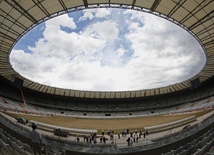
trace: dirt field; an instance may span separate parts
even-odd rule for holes
[[[139,129],[143,129],[143,127],[166,123],[182,119],[190,116],[194,116],[198,117],[210,111],[205,111],[201,112],[193,113],[178,115],[166,115],[147,117],[132,118],[118,119],[86,119],[69,117],[57,116],[40,116],[24,114],[6,113],[16,118],[18,117],[22,117],[28,120],[32,120],[45,123],[59,126],[75,128],[86,129],[96,129],[99,131],[103,129],[105,130],[109,130],[120,131],[123,129],[133,129],[131,130]]]

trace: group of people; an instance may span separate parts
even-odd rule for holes
[[[97,143],[97,139],[101,140],[100,141],[100,143],[104,143],[105,144],[107,140],[110,140],[112,144],[114,140],[114,131],[112,130],[107,131],[107,135],[105,135],[105,131],[103,129],[100,136],[97,136],[96,133],[89,135],[83,135],[83,138],[84,142],[91,143],[89,144],[93,143],[95,144]],[[133,133],[131,130],[127,129],[128,130],[122,130],[122,131],[121,135],[119,131],[118,136],[118,140],[119,138],[120,140],[121,136],[124,137],[128,136],[127,140],[126,141],[128,142],[128,146],[131,146],[134,142],[138,142],[138,141],[143,135],[143,137],[145,140],[148,135],[148,131],[147,130],[143,132],[144,131],[140,130],[139,133],[138,132],[136,129]],[[79,136],[77,136],[77,142],[81,141],[80,140]],[[109,136],[109,138],[105,137],[108,136]]]
[[[131,145],[135,142],[138,142],[139,138],[141,138],[142,134],[144,139],[145,139],[145,141],[149,133],[148,134],[148,130],[146,130],[143,134],[142,130],[139,131],[139,135],[136,129],[134,133],[131,131],[130,130],[130,134],[129,132],[130,136],[128,136],[127,140],[126,140],[128,144],[128,146],[133,146]]]
[[[89,135],[83,135],[83,139],[85,143],[86,142],[92,144],[90,143],[95,143],[93,144],[97,143],[97,134],[95,133],[93,133]],[[77,141],[79,142],[78,138]]]
[[[32,130],[29,134],[30,140],[30,145],[35,155],[38,153],[40,155],[42,154],[42,138],[41,134],[37,131],[37,125],[34,123],[32,123]],[[137,130],[136,130],[133,132],[128,129],[126,130],[122,130],[122,136],[124,137],[128,135],[127,142],[129,147],[130,145],[131,147],[134,142],[138,142],[139,138],[143,137],[145,140],[148,135],[148,131],[144,131],[144,133],[141,129],[139,132],[139,134]],[[109,138],[106,138],[104,130],[103,129],[100,136],[97,136],[96,132],[90,135],[83,135],[83,141],[91,144],[92,143],[96,144],[97,142],[97,138],[101,139],[100,140],[100,143],[104,143],[105,144],[108,139]],[[114,131],[108,131],[107,134],[112,142],[113,142],[114,138]],[[77,142],[80,142],[80,138],[78,134],[77,137]],[[120,139],[120,133],[118,133],[118,139]]]
[[[100,143],[104,143],[105,144],[107,140],[109,140],[105,135],[104,130],[102,130],[102,132],[100,136],[98,136],[96,135],[98,134],[94,133],[90,135],[83,135],[83,141],[88,143],[93,144],[91,143],[95,144],[97,143],[97,139],[101,140],[100,141]],[[112,131],[108,131],[108,133],[107,133],[110,138],[110,140],[113,140],[114,138],[114,132]],[[77,142],[79,142],[80,138],[79,140],[79,136],[77,136]]]

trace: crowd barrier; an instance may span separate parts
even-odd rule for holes
[[[196,118],[195,116],[191,116],[189,117],[175,121],[163,124],[162,124],[151,126],[144,127],[144,129],[149,131],[149,133],[153,133],[158,132],[165,130],[167,130],[181,126],[182,126],[189,123],[193,122],[197,119]]]

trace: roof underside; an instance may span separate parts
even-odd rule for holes
[[[138,97],[151,96],[170,93],[189,88],[192,80],[199,78],[200,82],[203,82],[211,78],[214,74],[214,1],[212,0],[101,0],[28,0],[0,0],[0,71],[0,75],[13,82],[16,76],[24,81],[23,86],[30,89],[44,93],[47,93],[65,96],[93,98],[123,98]],[[153,89],[136,91],[110,92],[81,91],[57,88],[43,85],[33,82],[28,79],[24,78],[14,71],[9,62],[9,55],[15,43],[27,32],[39,23],[64,13],[89,8],[101,8],[103,7],[122,8],[142,11],[154,14],[173,22],[187,30],[190,33],[199,41],[207,56],[207,62],[202,71],[192,78],[177,84],[165,87]]]

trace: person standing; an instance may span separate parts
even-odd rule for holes
[[[144,133],[143,136],[144,134],[144,139],[146,139],[146,132],[144,132]]]
[[[142,133],[142,129],[141,131],[140,129],[139,138],[141,138]]]
[[[33,150],[34,154],[35,155],[37,154],[37,151],[39,155],[42,155],[42,149],[41,151],[42,147],[42,143],[41,141],[42,137],[41,135],[37,130],[37,125],[34,123],[32,123],[32,130],[29,134],[30,140],[30,145]]]
[[[146,131],[146,135],[147,137],[149,133],[147,129]]]
[[[78,134],[77,137],[77,141],[79,144],[80,139]]]
[[[120,132],[118,132],[118,139],[120,139]]]

